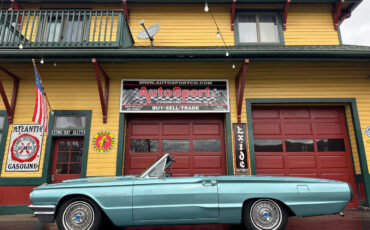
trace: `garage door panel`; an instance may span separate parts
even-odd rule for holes
[[[287,176],[298,177],[304,177],[313,178],[317,178],[319,176],[318,173],[288,173]]]
[[[341,123],[316,123],[315,122],[314,127],[316,131],[316,134],[321,135],[327,134],[332,135],[342,135],[344,131],[343,128],[343,124]]]
[[[287,108],[282,110],[281,111],[282,117],[285,119],[293,118],[296,119],[306,119],[310,117],[310,113],[309,109],[295,108]]]
[[[335,168],[339,169],[343,168],[347,168],[349,167],[348,162],[346,158],[346,156],[342,155],[343,156],[337,155],[339,156],[329,156],[321,155],[320,157],[319,155],[320,168],[323,169],[331,169]]]
[[[338,172],[334,172],[332,173],[320,173],[320,177],[322,178],[334,180],[343,181],[349,183],[352,181],[351,177],[353,176],[349,173],[342,173]]]
[[[190,156],[174,156],[174,160],[177,162],[173,163],[172,168],[173,169],[186,169],[190,168],[190,163],[191,161]]]
[[[274,109],[262,107],[258,107],[260,108],[257,110],[253,110],[252,113],[252,117],[258,117],[260,119],[278,119],[280,118],[279,113],[279,111]]]
[[[286,157],[287,163],[287,167],[290,169],[313,169],[317,167],[316,165],[316,161],[315,156],[288,156]]]
[[[198,135],[219,135],[221,132],[221,128],[219,123],[215,124],[193,124],[193,134]]]
[[[258,135],[280,135],[281,133],[281,131],[280,124],[272,123],[254,123],[253,126],[254,126],[254,130],[256,130],[255,134]]]
[[[132,124],[131,135],[159,135],[160,131],[160,125],[158,124]]]
[[[342,109],[338,109],[338,107],[332,107],[334,108],[326,107],[315,107],[317,108],[312,108],[312,110],[313,118],[318,119],[339,119],[341,118],[341,114],[343,111]]]
[[[193,159],[193,167],[196,169],[204,168],[211,169],[216,169],[221,167],[221,156],[194,156]]]
[[[311,123],[285,123],[283,127],[285,134],[290,135],[288,134],[292,135],[297,134],[301,135],[305,135],[312,134],[312,130]]]
[[[284,160],[283,156],[271,156],[266,155],[268,156],[256,156],[256,165],[258,165],[258,168],[261,169],[281,169],[285,168],[284,164]]]
[[[163,135],[189,135],[190,133],[190,125],[188,124],[163,124]]]
[[[131,157],[129,167],[132,169],[144,169],[157,160],[158,158],[157,156],[153,157],[147,156],[149,157],[137,157],[133,156],[135,157]]]

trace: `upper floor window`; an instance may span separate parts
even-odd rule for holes
[[[281,36],[279,31],[281,27],[277,14],[271,13],[239,13],[237,16],[237,38],[238,43],[243,44],[264,44],[264,43],[268,44],[275,43],[280,44],[282,40]]]
[[[86,42],[88,39],[90,26],[90,19],[88,15],[63,16],[58,16],[42,15],[39,26],[38,37],[38,42],[68,42],[66,43],[75,42],[73,43],[80,42]]]

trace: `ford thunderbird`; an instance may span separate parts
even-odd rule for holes
[[[32,203],[29,207],[40,220],[47,223],[56,221],[58,229],[73,230],[88,230],[99,229],[107,218],[116,226],[207,224],[212,223],[244,224],[247,229],[258,230],[280,230],[285,228],[289,216],[309,216],[329,214],[335,214],[341,212],[352,198],[352,191],[348,183],[330,180],[292,177],[248,176],[208,176],[196,175],[192,177],[171,177],[171,166],[174,161],[173,157],[167,153],[138,175],[132,176],[94,178],[67,180],[57,184],[44,184],[34,189],[30,196]]]

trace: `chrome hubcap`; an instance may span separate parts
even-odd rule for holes
[[[252,223],[259,229],[267,230],[271,230],[275,229],[280,225],[282,213],[279,207],[274,201],[270,200],[261,200],[257,201],[252,205],[250,215]]]
[[[63,224],[65,228],[65,229],[74,230],[86,230],[90,229],[94,221],[94,212],[91,206],[91,205],[86,202],[82,201],[78,201],[71,203],[65,210],[63,214]]]

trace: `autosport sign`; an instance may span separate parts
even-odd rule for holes
[[[153,113],[168,112],[201,112],[203,113],[212,112],[224,113],[229,112],[228,80],[122,80],[121,85],[121,112],[126,113],[135,112]]]
[[[13,125],[13,130],[12,130],[7,159],[6,166],[5,170],[11,172],[20,172],[35,171],[39,171],[39,164],[40,162],[41,150],[44,130],[42,125],[31,125]]]

